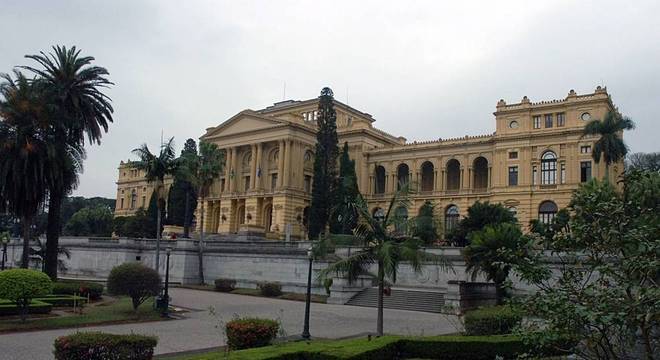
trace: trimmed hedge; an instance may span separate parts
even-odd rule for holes
[[[87,303],[87,298],[82,297],[78,296],[62,296],[52,295],[50,296],[35,298],[35,300],[50,304],[55,307],[73,307],[75,300],[77,306],[81,306]]]
[[[507,334],[511,333],[514,328],[520,324],[522,319],[521,315],[509,306],[496,306],[492,307],[487,307],[469,311],[465,313],[464,318],[465,335],[492,335]]]
[[[224,292],[230,292],[234,290],[236,285],[236,280],[219,278],[214,281],[215,287],[215,291]]]
[[[235,350],[266,346],[276,337],[279,325],[276,321],[268,319],[252,318],[240,318],[228,322],[226,325],[227,344],[229,348]]]
[[[103,285],[96,283],[80,281],[59,281],[53,284],[53,294],[66,295],[72,295],[77,294],[83,297],[88,298],[88,294],[91,300],[97,300],[101,298],[104,289]]]
[[[282,295],[282,289],[280,284],[275,282],[266,282],[258,285],[260,292],[263,296],[270,297],[276,297]]]
[[[230,352],[228,359],[232,360],[289,360],[298,359],[321,360],[364,360],[379,359],[383,360],[407,358],[441,359],[458,360],[491,360],[499,356],[505,359],[515,358],[519,355],[531,352],[533,348],[526,345],[520,337],[511,335],[498,335],[496,336],[450,336],[414,337],[386,336],[369,340],[364,338],[334,341],[291,342],[267,347]],[[215,359],[224,358],[222,354],[210,354],[210,356],[191,357],[190,359]],[[548,350],[542,356],[560,355],[559,353]]]
[[[117,335],[98,332],[80,332],[67,336],[63,336],[56,339],[54,343],[54,354],[56,360],[121,360],[125,359],[136,360],[148,360],[153,358],[154,349],[157,344],[157,338],[151,336],[135,335]]]
[[[47,314],[51,312],[53,306],[48,303],[34,299],[33,299],[28,306],[28,314]],[[20,310],[15,303],[4,299],[0,299],[0,316],[13,315],[20,315]]]

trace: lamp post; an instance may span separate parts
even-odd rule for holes
[[[169,317],[169,295],[168,291],[169,287],[169,270],[170,266],[169,266],[171,251],[171,247],[166,248],[166,267],[165,282],[163,300],[164,303],[162,316],[165,317]]]
[[[0,241],[2,244],[2,253],[1,270],[5,270],[5,268],[7,257],[7,246],[10,241],[9,233],[5,232],[6,233],[0,234]]]
[[[313,254],[311,246],[307,251],[308,261],[309,259],[308,277],[307,286],[306,299],[303,331],[301,337],[305,340],[309,340],[311,336],[309,330],[310,305],[311,301],[311,284],[312,274]]]

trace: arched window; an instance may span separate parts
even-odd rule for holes
[[[557,159],[555,153],[551,151],[548,151],[543,154],[541,159],[542,185],[549,185],[556,184],[557,166]]]
[[[473,188],[478,189],[485,190],[488,186],[488,162],[485,158],[480,156],[475,159],[473,163]]]
[[[407,164],[403,163],[398,166],[397,171],[397,190],[400,190],[402,186],[407,184],[409,181],[409,168]]]
[[[375,176],[374,193],[377,194],[381,194],[385,193],[385,181],[386,175],[385,170],[383,166],[376,166],[375,172]]]
[[[401,234],[405,234],[407,230],[408,211],[406,207],[404,206],[399,206],[395,211],[396,220],[395,223],[395,229],[397,233]]]
[[[242,164],[243,171],[249,171],[250,169],[251,162],[252,158],[252,154],[251,152],[247,152],[243,157]]]
[[[455,205],[451,205],[447,207],[445,214],[445,232],[447,233],[453,230],[457,225],[459,221],[459,216],[460,216],[458,207]]]
[[[459,161],[455,159],[452,159],[448,161],[446,168],[447,173],[446,190],[458,190],[460,187],[460,165]]]
[[[383,209],[379,207],[378,207],[374,209],[372,213],[373,218],[377,220],[378,221],[383,221],[385,217],[385,214]]]
[[[517,218],[517,215],[518,211],[516,207],[512,206],[511,206],[509,207],[508,208],[508,209],[515,218]]]
[[[555,217],[558,211],[557,205],[552,201],[545,201],[540,204],[539,208],[538,219],[541,222],[545,224],[551,224]]]
[[[432,163],[427,161],[422,164],[421,169],[421,191],[434,191],[434,167]]]

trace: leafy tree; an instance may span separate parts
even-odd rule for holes
[[[86,198],[81,196],[69,196],[64,199],[62,206],[60,215],[61,223],[66,225],[75,213],[84,208],[96,208],[100,207],[108,209],[112,213],[114,214],[116,199],[97,197]]]
[[[87,236],[106,237],[112,235],[113,217],[113,213],[107,207],[97,206],[95,207],[85,207],[74,214],[66,224],[64,231],[64,234],[76,236]]]
[[[48,189],[49,165],[49,154],[55,153],[51,139],[53,135],[48,126],[48,106],[43,95],[43,89],[37,84],[30,82],[22,73],[15,71],[15,80],[7,74],[0,75],[4,81],[0,86],[0,160],[0,212],[8,212],[21,219],[23,238],[22,267],[27,269],[29,261],[29,243],[33,221],[44,201]]]
[[[544,244],[549,244],[552,240],[555,235],[562,232],[569,232],[570,230],[569,222],[570,218],[570,215],[567,209],[560,209],[550,224],[546,224],[542,222],[537,219],[532,219],[530,222],[530,232],[537,234],[544,240]]]
[[[493,204],[487,201],[483,202],[478,201],[468,208],[467,216],[460,221],[457,226],[448,236],[451,242],[459,246],[465,246],[469,238],[469,234],[474,231],[480,231],[488,225],[494,225],[502,223],[517,223],[515,216],[506,208],[500,204]]]
[[[53,279],[57,279],[57,248],[62,225],[60,221],[60,212],[65,196],[77,186],[78,175],[82,170],[82,163],[85,157],[84,144],[86,135],[90,142],[99,144],[103,132],[107,132],[109,123],[113,122],[111,100],[102,90],[114,84],[105,77],[109,74],[105,68],[91,65],[95,58],[87,56],[80,56],[80,51],[74,46],[68,49],[64,46],[52,46],[53,53],[42,52],[38,55],[27,55],[26,57],[38,63],[42,67],[21,66],[38,77],[34,81],[39,82],[45,93],[48,105],[52,112],[48,118],[58,140],[53,142],[54,151],[51,155],[50,163],[51,169],[48,179],[49,193],[46,266],[46,273]]]
[[[660,171],[660,152],[644,153],[639,152],[628,155],[626,161],[626,170],[637,170]]]
[[[121,217],[116,217],[114,220],[114,231],[119,236],[138,238],[149,238],[155,231],[155,225],[154,216],[149,216],[147,212],[143,208],[139,208],[133,216]]]
[[[634,129],[634,122],[630,119],[621,115],[618,111],[609,111],[603,120],[593,120],[586,124],[582,137],[595,135],[600,137],[594,144],[592,152],[592,157],[596,163],[600,163],[602,157],[606,164],[605,178],[609,180],[609,165],[623,159],[627,153],[628,149],[623,140],[621,135],[624,130],[629,130]]]
[[[418,216],[414,220],[414,224],[413,235],[418,238],[426,244],[430,244],[438,238],[438,224],[434,215],[435,207],[430,201],[426,201],[421,207]]]
[[[313,185],[308,230],[310,239],[316,239],[324,230],[328,222],[333,207],[336,203],[337,175],[338,138],[336,124],[336,113],[334,109],[333,98],[333,93],[330,88],[326,87],[322,89],[319,99],[317,126],[318,124],[317,139],[315,150]]]
[[[378,273],[374,275],[378,288],[378,301],[377,332],[378,336],[383,336],[383,297],[386,280],[396,283],[398,268],[402,262],[408,262],[415,272],[421,272],[423,261],[434,261],[444,268],[450,268],[450,264],[443,257],[431,254],[424,251],[419,240],[415,238],[402,236],[394,229],[400,224],[409,221],[399,216],[395,209],[409,206],[408,193],[409,189],[408,185],[404,185],[391,199],[386,213],[383,219],[372,217],[366,201],[360,197],[353,205],[360,218],[355,233],[357,242],[361,248],[347,257],[333,263],[320,272],[320,277],[325,280],[331,274],[346,276],[351,283],[355,281],[362,275],[370,275],[371,266],[375,265]],[[328,249],[327,239],[321,239],[321,243],[317,247],[317,254],[322,254],[321,249]]]
[[[199,153],[194,155],[190,154],[180,163],[181,173],[184,174],[186,181],[196,188],[201,201],[200,212],[200,239],[198,247],[198,267],[200,283],[204,283],[203,261],[204,235],[204,207],[205,199],[212,184],[213,180],[219,176],[224,166],[224,152],[219,149],[217,145],[207,142],[200,142]]]
[[[536,324],[528,324],[530,330],[525,332],[529,337],[533,334],[546,341],[568,336],[579,340],[579,344],[571,350],[583,358],[606,359],[643,358],[656,359],[660,347],[657,331],[660,324],[660,288],[658,283],[660,262],[660,172],[632,171],[625,174],[623,180],[624,187],[622,194],[608,181],[593,180],[580,187],[573,195],[570,205],[570,231],[556,234],[549,245],[559,264],[552,270],[540,252],[533,256],[523,257],[514,269],[523,279],[539,289],[524,304],[528,310],[545,321],[540,325],[545,331],[538,333]]]
[[[518,255],[525,255],[517,253],[526,251],[526,239],[522,239],[522,234],[518,225],[504,222],[499,224],[486,226],[483,230],[471,232],[469,236],[470,243],[464,250],[464,255],[466,263],[466,272],[471,274],[472,281],[476,280],[478,274],[482,273],[486,275],[486,279],[495,282],[498,304],[502,304],[505,296],[505,281],[507,280],[512,268],[511,257],[511,253]],[[504,250],[507,255],[507,256],[502,255]]]
[[[0,272],[0,298],[6,299],[14,302],[20,310],[21,319],[25,322],[27,315],[29,303],[33,298],[50,294],[52,291],[52,283],[49,277],[43,273],[38,271],[26,269],[11,269]]]
[[[175,179],[170,191],[168,198],[168,218],[170,223],[184,228],[184,237],[189,237],[190,229],[193,218],[194,210],[197,206],[197,191],[194,186],[189,180],[189,175],[186,170],[189,167],[187,163],[196,162],[198,156],[196,143],[193,139],[189,139],[185,142],[184,147],[178,160],[180,164],[179,169],[175,174]]]
[[[131,297],[134,311],[137,311],[138,307],[150,297],[158,295],[160,289],[161,281],[159,273],[155,270],[144,265],[138,262],[128,262],[113,268],[110,273],[107,283],[108,292],[115,295],[126,295]]]
[[[330,222],[330,229],[333,234],[353,234],[353,229],[357,226],[358,216],[351,204],[355,203],[360,194],[358,187],[355,169],[355,161],[350,159],[349,152],[348,143],[345,141],[339,162],[340,166],[337,191],[336,203],[334,207],[333,215]]]
[[[165,176],[174,174],[176,170],[176,165],[174,149],[174,138],[170,138],[168,141],[162,144],[158,155],[153,154],[145,143],[140,147],[133,150],[133,153],[138,156],[140,160],[132,163],[135,168],[145,171],[145,179],[150,183],[154,184],[154,193],[156,197],[157,216],[156,217],[156,252],[155,267],[158,272],[160,261],[160,250],[162,213],[161,209],[165,209],[163,197],[164,180]]]

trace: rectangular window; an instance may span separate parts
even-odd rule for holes
[[[566,181],[566,172],[565,163],[562,162],[560,165],[560,180],[563,185]]]
[[[535,166],[533,166],[532,171],[532,183],[533,185],[537,185],[537,167]]]
[[[516,151],[511,151],[513,152],[509,152],[509,159],[518,159],[518,152]]]
[[[590,154],[591,152],[591,146],[589,145],[585,145],[587,146],[580,146],[580,153],[583,154]]]
[[[545,114],[545,128],[552,128],[553,126],[553,115],[551,114]]]
[[[272,174],[271,177],[271,190],[275,190],[277,185],[278,175],[279,174]]]
[[[509,186],[517,186],[518,184],[518,167],[516,166],[511,166],[513,167],[509,167],[509,172],[508,170],[509,178]]]
[[[541,116],[538,115],[533,117],[533,128],[536,129],[540,129],[541,127]]]
[[[124,198],[121,198],[120,201],[120,209],[123,209],[124,207]]]
[[[247,191],[250,189],[250,176],[246,176],[244,179],[244,190]]]
[[[589,181],[591,178],[592,166],[591,161],[584,161],[580,163],[580,169],[581,179],[580,179],[582,183]]]
[[[225,179],[223,179],[225,178],[221,179],[220,191],[222,192],[225,191]]]
[[[311,191],[311,187],[312,177],[308,175],[307,174],[304,178],[304,186],[305,192],[310,193]]]
[[[565,113],[558,113],[557,115],[556,113],[557,119],[557,127],[563,127],[565,124]]]
[[[142,207],[145,208],[146,206],[146,196],[142,196]]]

